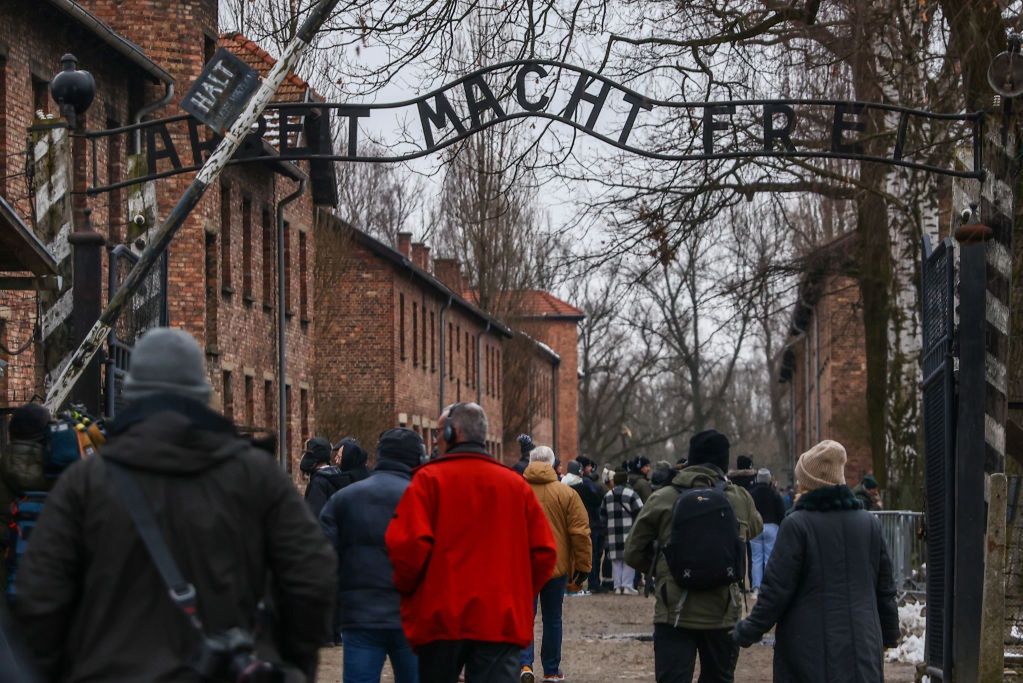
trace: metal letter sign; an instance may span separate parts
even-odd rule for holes
[[[982,113],[935,113],[887,104],[826,100],[777,99],[694,102],[652,99],[587,69],[549,60],[519,60],[484,67],[440,88],[407,101],[377,104],[314,102],[270,104],[252,134],[268,143],[241,154],[232,163],[285,160],[396,162],[425,156],[496,124],[525,117],[544,118],[574,128],[621,150],[670,162],[700,161],[759,157],[826,158],[870,161],[959,177],[981,178]],[[196,135],[196,120],[178,116],[112,130],[86,133],[93,139],[145,129],[147,168],[146,176],[94,182],[89,192],[96,193],[198,169],[211,143]],[[252,86],[241,70],[252,71],[221,48],[185,99],[184,109],[218,130],[233,119]],[[384,147],[388,156],[362,156],[357,143],[366,137],[371,118],[373,130],[394,130],[396,139]],[[684,123],[670,146],[660,141],[652,145],[635,131],[665,122],[665,117]],[[952,152],[965,144],[973,147],[974,168],[968,170],[954,165]],[[868,113],[880,111],[891,124],[880,130],[868,130]],[[338,151],[333,148],[331,130],[346,131],[347,137]],[[304,145],[291,144],[298,130],[304,131]],[[862,141],[869,137],[885,144],[866,147]],[[190,150],[174,147],[185,139],[190,140]],[[179,127],[181,135],[172,135],[170,127]]]
[[[240,114],[248,101],[259,85],[258,73],[233,54],[224,48],[219,48],[185,96],[181,105],[184,110],[222,135]]]

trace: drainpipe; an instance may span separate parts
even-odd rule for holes
[[[141,124],[143,118],[169,103],[173,97],[174,93],[174,83],[167,83],[165,86],[165,94],[161,99],[154,102],[139,109],[133,118],[133,125]],[[137,128],[134,134],[135,140],[135,153],[142,153],[142,148],[141,140],[142,132],[142,128]]]
[[[819,315],[814,314],[814,321],[815,354],[814,358],[815,376],[816,410],[816,441],[821,442],[822,421],[821,416],[821,391],[820,384],[821,378],[820,355],[821,348],[820,343]]]
[[[279,461],[282,469],[287,470],[288,442],[286,407],[287,398],[286,391],[286,360],[285,277],[284,238],[284,211],[286,207],[301,196],[305,189],[306,181],[302,178],[296,191],[284,197],[278,204],[276,212],[277,230],[277,263],[278,295],[277,299],[278,367],[279,384],[278,407]]]
[[[560,368],[560,359],[556,360],[552,360],[552,385],[551,390],[552,412],[552,438],[553,446],[560,451],[558,433],[558,380]],[[562,454],[562,458],[567,457],[567,454]]]
[[[482,379],[483,375],[481,346],[483,337],[491,331],[492,323],[488,318],[485,328],[481,334],[477,335],[476,344],[476,368],[477,390],[477,404],[482,405]]]
[[[438,415],[442,413],[445,407],[445,391],[446,363],[446,346],[447,340],[445,332],[445,313],[451,305],[453,301],[453,295],[449,295],[448,299],[440,309],[439,316],[439,341],[440,363],[439,404]]]
[[[810,419],[811,414],[810,391],[810,385],[811,369],[810,358],[811,348],[808,337],[805,333],[803,337],[804,351],[804,449],[808,451],[811,446]]]

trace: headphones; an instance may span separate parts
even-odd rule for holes
[[[445,420],[445,425],[441,435],[449,448],[459,445],[454,441],[455,437],[455,431],[451,421],[451,419],[459,408],[467,404],[463,402],[458,402],[451,405]]]

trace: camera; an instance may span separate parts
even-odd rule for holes
[[[247,632],[239,628],[233,628],[225,632],[206,636],[203,642],[196,668],[203,680],[227,683],[285,683],[285,672],[272,663],[261,660],[255,654],[255,645],[253,637]]]

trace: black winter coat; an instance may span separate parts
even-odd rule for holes
[[[581,482],[571,485],[571,488],[577,492],[581,499],[588,515],[591,530],[596,531],[606,531],[601,524],[599,515],[600,509],[603,504],[603,499],[606,492],[601,486],[587,477],[583,477]]]
[[[389,559],[385,539],[386,532],[395,510],[411,479],[411,468],[387,458],[379,461],[371,476],[364,480],[346,487],[331,497],[321,513],[320,524],[333,545],[338,557],[339,618],[338,625],[341,629],[401,629],[400,597],[392,582],[393,569]]]
[[[314,518],[318,519],[323,508],[331,496],[346,485],[352,483],[346,473],[342,473],[337,467],[330,466],[314,470],[307,485],[304,496]]]
[[[755,505],[763,520],[764,524],[780,524],[784,518],[786,513],[784,502],[780,494],[770,484],[758,483],[749,490]]]
[[[112,683],[199,681],[190,664],[198,651],[198,637],[171,599],[107,471],[111,460],[129,469],[147,499],[174,560],[197,591],[199,616],[209,634],[237,627],[254,631],[259,617],[257,606],[270,589],[275,604],[277,645],[281,656],[314,679],[319,646],[328,637],[335,596],[335,556],[294,486],[273,458],[238,436],[230,422],[195,401],[162,394],[133,404],[113,424],[109,441],[95,457],[75,463],[62,474],[46,502],[18,574],[15,610],[25,641],[39,663],[45,679],[65,683],[100,680]]]
[[[883,649],[898,646],[899,626],[891,564],[878,520],[862,508],[847,486],[823,488],[802,496],[783,522],[752,614],[736,626],[736,637],[743,646],[751,645],[777,623],[773,683],[883,683]]]

